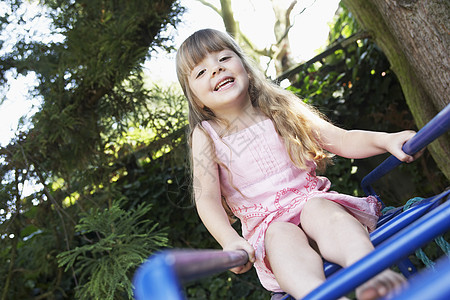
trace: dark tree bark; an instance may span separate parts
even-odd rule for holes
[[[353,13],[362,27],[369,32],[376,43],[384,52],[400,82],[408,105],[418,127],[421,128],[450,102],[450,52],[450,2],[437,0],[342,0],[343,4]],[[450,134],[447,133],[428,147],[435,161],[446,177],[450,180]]]

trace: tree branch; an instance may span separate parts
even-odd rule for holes
[[[288,34],[290,30],[294,25],[295,24],[291,24],[290,19],[290,15],[297,2],[298,1],[294,0],[286,11],[285,17],[286,27],[285,32],[277,40],[275,45],[279,45],[286,37]],[[306,8],[305,9],[301,11],[303,12]]]
[[[242,41],[254,52],[259,55],[271,57],[271,56],[273,53],[272,49],[269,47],[268,49],[267,47],[262,49],[256,47],[244,33],[238,27],[239,32],[239,36]]]
[[[341,41],[334,42],[330,47],[321,53],[309,60],[305,62],[299,64],[289,69],[276,78],[274,81],[279,82],[299,72],[303,69],[316,62],[319,61],[333,53],[337,50],[346,48],[349,45],[360,39],[370,37],[369,33],[365,32],[359,32]]]
[[[231,7],[231,0],[220,0],[221,5],[222,17],[225,27],[227,32],[235,38],[237,38],[237,34],[238,34],[240,30],[238,30],[239,26],[238,27],[237,23],[234,18],[233,11]]]
[[[206,6],[212,9],[221,16],[222,16],[222,11],[215,6],[209,2],[204,0],[197,0],[197,1]]]
[[[315,4],[316,0],[309,6],[308,7],[304,7],[299,13],[295,15],[294,20],[292,24],[290,24],[290,17],[289,17],[293,9],[297,3],[297,2],[298,1],[294,0],[290,5],[286,13],[286,17],[287,21],[286,24],[288,25],[284,33],[277,41],[275,45],[279,45],[282,41],[288,34],[290,30],[295,24],[295,17],[301,15],[304,11],[310,7]]]

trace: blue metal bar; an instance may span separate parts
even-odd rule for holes
[[[243,250],[232,251],[212,250],[173,250],[168,253],[174,258],[174,268],[181,282],[187,282],[217,273],[222,272],[234,267],[243,265],[248,262],[248,254]]]
[[[134,293],[135,300],[156,299],[179,300],[184,300],[184,298],[179,280],[173,268],[173,259],[168,255],[162,253],[152,257],[139,267],[133,279]]]
[[[141,266],[137,271],[133,281],[135,298],[138,300],[151,299],[180,300],[185,299],[181,287],[183,283],[230,269],[237,266],[244,265],[248,260],[248,254],[243,250],[232,251],[212,250],[167,250],[154,255]]]
[[[385,222],[369,235],[374,246],[377,246],[389,238],[421,217],[429,211],[436,207],[450,197],[450,189],[437,195],[424,200],[392,219]],[[342,268],[340,266],[329,262],[325,262],[324,269],[327,278]]]
[[[449,104],[440,112],[420,130],[418,131],[414,137],[404,144],[403,151],[409,155],[413,155],[425,147],[430,143],[441,135],[450,130],[450,104]],[[366,176],[363,179],[361,183],[362,188],[366,195],[376,195],[375,191],[372,189],[371,184],[402,163],[395,156],[390,156],[376,168]]]
[[[396,265],[399,269],[402,274],[408,279],[412,276],[417,273],[417,269],[414,264],[413,264],[409,258],[405,258],[400,261],[396,263]]]
[[[450,260],[446,255],[437,262],[437,263],[434,269],[427,269],[413,277],[408,281],[408,285],[400,292],[394,291],[383,299],[410,300],[418,299],[419,300],[425,299],[430,300],[446,300],[450,299]]]
[[[377,225],[377,226],[381,226],[382,225],[393,218],[399,215],[403,212],[403,206],[399,207],[398,207],[391,209],[383,214],[378,220]]]
[[[409,225],[440,204],[446,201],[450,196],[450,189],[437,195],[424,200],[416,205],[410,208],[394,218],[386,222],[380,226],[374,231],[370,234],[371,240],[374,246],[381,244],[385,240]]]
[[[386,269],[396,262],[402,259],[434,238],[444,233],[450,229],[450,201],[447,201],[421,218],[399,232],[384,242],[377,248],[365,257],[354,264],[340,271],[333,275],[324,283],[305,297],[304,299],[336,299],[346,294],[354,289],[377,274]]]

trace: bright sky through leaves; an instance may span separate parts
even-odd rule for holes
[[[299,62],[306,60],[317,54],[318,49],[325,46],[329,29],[329,24],[332,20],[338,6],[339,0],[305,0],[299,2],[292,15],[294,25],[290,33],[290,41],[295,60]],[[38,109],[41,99],[32,96],[30,92],[35,84],[36,80],[33,73],[26,76],[19,75],[16,80],[12,79],[15,74],[9,73],[10,91],[0,89],[1,99],[5,97],[0,109],[0,145],[5,146],[14,135],[18,127],[19,118],[24,121]],[[274,42],[273,28],[274,18],[270,2],[266,0],[234,1],[238,4],[233,8],[235,17],[240,23],[241,28],[248,37],[259,47],[264,47]],[[212,28],[224,30],[222,20],[214,11],[195,0],[181,0],[181,4],[187,8],[187,12],[182,17],[182,23],[178,25],[177,30],[171,29],[166,34],[175,36],[174,42],[177,47],[191,34],[195,31],[204,28]],[[166,84],[176,81],[174,54],[161,53],[152,53],[152,59],[145,64],[145,71],[151,80],[159,83]],[[49,33],[49,21],[42,18],[35,18],[29,32],[12,28],[7,32],[10,36],[29,35],[40,40],[44,39]],[[32,20],[34,16],[38,14],[39,8],[35,1],[27,9],[27,16]],[[14,40],[4,34],[0,37],[5,40]],[[209,1],[220,7],[219,0]],[[301,15],[300,11],[306,7],[307,8]]]
[[[304,0],[298,2],[292,14],[293,18],[292,22],[294,26],[291,29],[289,36],[294,58],[297,62],[301,62],[313,57],[318,53],[318,49],[325,47],[329,31],[329,25],[332,21],[339,4],[340,0]],[[273,25],[275,21],[270,0],[246,0],[244,1],[232,1],[237,5],[233,7],[235,19],[239,21],[242,31],[259,47],[263,48],[274,42]],[[191,34],[199,29],[210,28],[221,30],[225,30],[222,20],[218,14],[196,0],[181,0],[181,4],[188,9],[182,18],[182,22],[178,27],[176,32],[169,32],[175,36],[175,43],[177,47]],[[154,55],[152,61],[146,64],[148,74],[152,79],[161,82],[176,81],[174,54],[159,53]],[[208,1],[216,6],[220,7],[219,0]],[[300,13],[306,7],[305,12]]]

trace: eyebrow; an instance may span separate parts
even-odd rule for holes
[[[189,77],[193,77],[194,79],[197,78],[198,73],[203,69],[199,67],[198,66],[197,64],[196,66],[194,66],[189,74]]]
[[[216,53],[221,54],[225,52],[232,54],[236,54],[237,55],[233,50],[226,48],[225,49],[216,51],[212,51],[214,52],[218,52]],[[190,74],[192,76],[193,73],[198,73],[194,71],[198,68],[202,69],[199,66],[201,62],[201,60],[199,63],[192,67]],[[195,78],[197,75],[198,74],[194,74]],[[203,62],[203,60],[206,56],[202,59]],[[208,52],[211,53],[213,52]]]

